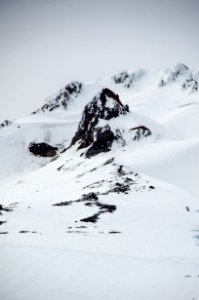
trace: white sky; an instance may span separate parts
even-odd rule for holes
[[[0,121],[22,116],[32,111],[41,105],[46,97],[58,90],[69,81],[74,80],[88,81],[108,76],[125,69],[130,70],[138,68],[166,68],[180,62],[187,64],[191,68],[199,68],[199,0],[193,0],[121,0],[45,0],[0,0]]]

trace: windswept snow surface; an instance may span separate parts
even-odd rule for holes
[[[0,129],[0,294],[0,299],[7,300],[37,299],[60,300],[100,299],[121,300],[199,300],[199,142],[199,91],[182,87],[190,74],[196,79],[198,72],[189,70],[179,64],[174,70],[158,71],[153,70],[124,73],[115,84],[114,77],[83,85],[83,89],[77,97],[69,102],[66,111],[61,106],[52,111],[40,111],[16,121]],[[85,149],[77,150],[77,144],[64,151],[69,146],[78,126],[84,106],[104,88],[108,88],[118,95],[124,105],[129,104],[130,113],[107,121],[113,131],[119,128],[123,135],[125,144],[114,142],[111,151],[99,154],[89,159],[84,156]],[[28,146],[32,141],[48,143],[59,148],[59,152],[56,158],[35,157],[28,150]],[[146,138],[134,141],[131,129],[142,125],[150,129],[152,134]],[[106,123],[105,119],[100,121],[99,126]],[[159,85],[161,80],[165,81],[164,86]]]

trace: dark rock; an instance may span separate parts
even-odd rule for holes
[[[113,157],[109,159],[103,164],[104,166],[110,164],[114,162],[115,158]]]
[[[93,172],[97,170],[97,168],[93,168],[88,172]]]
[[[121,130],[120,129],[116,129],[115,135],[115,139],[119,145],[120,143],[121,146],[125,146],[126,144],[126,142],[124,138]]]
[[[74,201],[63,201],[65,202],[61,202],[53,204],[52,206],[68,206],[74,203],[72,202]]]
[[[149,186],[149,189],[155,189],[155,187],[153,186]]]
[[[39,109],[32,113],[33,114],[35,114],[39,112],[51,111],[55,110],[59,108],[66,110],[68,106],[68,103],[75,98],[77,98],[80,93],[82,92],[83,88],[83,84],[80,82],[75,81],[73,82],[72,82],[67,85],[62,89],[60,91],[56,96],[51,98],[48,102]]]
[[[85,155],[88,159],[89,158],[103,152],[107,152],[111,150],[111,147],[114,140],[114,135],[109,126],[108,125],[103,128],[97,128],[96,131],[96,141],[94,141],[93,145],[86,151]]]
[[[190,209],[187,205],[185,208],[187,211],[188,213],[190,210]]]
[[[132,128],[131,127],[130,132],[134,134],[133,140],[139,140],[143,137],[147,137],[151,135],[152,134],[151,130],[144,126],[139,126],[137,127]]]
[[[119,73],[115,75],[114,75],[112,79],[113,79],[114,83],[119,84],[124,83],[125,81],[129,76],[129,74],[125,71]]]
[[[121,193],[128,194],[128,193],[130,190],[130,186],[131,185],[127,184],[116,182],[113,188],[106,193],[115,193],[119,194]]]
[[[120,100],[118,95],[106,88],[105,88],[86,106],[83,113],[82,118],[78,126],[78,130],[72,140],[71,145],[73,145],[78,142],[79,144],[78,149],[86,148],[90,146],[92,147],[86,152],[85,156],[90,157],[97,154],[101,152],[105,152],[109,151],[113,142],[114,138],[114,134],[108,124],[102,127],[97,127],[98,123],[100,119],[107,120],[118,117],[120,115],[125,114],[130,111],[128,105],[123,105]]]
[[[101,213],[97,213],[93,215],[86,218],[81,219],[80,221],[83,222],[89,223],[88,222],[92,223],[96,223],[98,221],[100,214]]]
[[[93,183],[83,187],[83,189],[90,188],[96,188],[102,186],[105,181],[106,180],[99,180],[101,181],[97,181]]]
[[[129,88],[135,85],[133,84],[140,79],[140,78],[144,76],[146,70],[140,69],[136,71],[132,73],[130,73],[130,74],[124,71],[125,72],[121,72],[113,76],[112,79],[115,84],[122,84],[125,88]]]
[[[95,204],[99,207],[100,207],[101,213],[103,212],[107,212],[112,213],[118,208],[114,205],[104,204],[99,202]]]
[[[2,225],[8,222],[4,221],[0,221],[0,225]]]
[[[83,200],[81,201],[97,201],[98,199],[98,197],[96,193],[92,192],[91,192],[87,194],[83,194],[81,199]]]
[[[12,122],[8,120],[6,120],[1,123],[0,124],[0,128],[3,128],[8,126],[12,124]]]
[[[91,216],[81,219],[80,221],[84,222],[88,222],[95,223],[97,222],[101,214],[108,213],[112,213],[118,208],[114,205],[102,203],[99,201],[98,194],[96,193],[91,192],[87,194],[83,194],[81,198],[77,200],[62,202],[54,204],[52,205],[55,206],[67,206],[76,203],[84,202],[84,205],[87,206],[92,207],[90,206],[95,206],[100,209],[98,211],[98,212]]]
[[[56,203],[51,206],[68,206],[74,203],[84,202],[89,201],[97,201],[98,199],[98,197],[96,193],[91,192],[87,194],[83,194],[81,198],[77,200],[64,201],[57,203]]]
[[[61,169],[65,166],[63,165],[62,165],[56,169],[59,171],[61,171]]]
[[[58,148],[56,147],[54,147],[48,144],[43,142],[41,143],[37,143],[31,142],[28,148],[30,152],[36,156],[49,157],[53,157],[57,155]]]
[[[124,176],[126,173],[123,168],[123,165],[121,165],[118,167],[117,174],[118,172],[118,176]]]
[[[3,214],[1,213],[2,211],[9,212],[13,210],[8,207],[6,207],[1,204],[0,205],[0,214]]]
[[[84,229],[88,227],[85,226],[77,226],[76,228],[80,229],[84,228]]]
[[[198,89],[198,84],[197,80],[195,80],[191,74],[190,74],[186,79],[182,86],[184,90],[185,89],[190,89],[191,91],[192,92],[196,92]]]

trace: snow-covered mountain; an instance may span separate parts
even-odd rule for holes
[[[91,83],[71,82],[47,100],[43,106],[28,116],[13,122],[5,122],[0,125],[0,252],[2,258],[0,264],[0,299],[93,299],[178,300],[199,299],[199,184],[199,71],[190,69],[181,63],[172,68],[164,71],[156,70],[139,70],[132,72],[124,71],[111,77]]]

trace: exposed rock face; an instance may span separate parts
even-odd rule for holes
[[[196,92],[198,89],[198,82],[194,77],[192,73],[187,66],[181,63],[177,65],[176,65],[173,71],[169,71],[171,72],[167,75],[167,78],[161,79],[159,83],[159,87],[163,87],[167,85],[169,83],[175,82],[177,80],[183,80],[182,83],[182,88],[185,89],[189,89],[191,93],[192,92]]]
[[[111,150],[111,147],[113,142],[115,138],[115,136],[111,129],[107,124],[104,128],[97,128],[96,131],[96,138],[92,145],[86,152],[86,157],[89,158],[98,154],[102,152],[107,152]]]
[[[187,73],[189,70],[189,68],[185,65],[181,63],[179,65],[178,63],[175,67],[173,71],[171,71],[169,75],[167,80],[168,82],[172,82],[176,80],[179,77],[183,75],[187,74]]]
[[[101,152],[106,152],[110,150],[113,141],[115,137],[108,124],[101,127],[97,126],[100,119],[105,120],[109,120],[117,117],[120,115],[125,114],[130,111],[128,105],[123,105],[120,100],[118,95],[117,95],[110,90],[105,87],[85,108],[82,117],[82,119],[79,124],[78,129],[75,135],[72,140],[71,145],[73,145],[77,142],[79,142],[79,149],[85,148],[92,145],[92,147],[86,152],[86,156],[89,157],[97,154]]]
[[[129,77],[129,73],[125,71],[121,72],[113,76],[113,78],[112,78],[115,83],[118,84],[124,83],[127,78]]]
[[[198,89],[198,82],[192,73],[187,66],[181,63],[176,65],[173,71],[170,71],[166,78],[160,80],[159,85],[159,87],[163,87],[170,83],[172,83],[178,80],[181,80],[182,82],[182,88],[185,90],[189,90],[192,94],[192,92],[196,92]]]
[[[139,127],[135,127],[131,129],[130,128],[130,133],[134,134],[133,135],[133,140],[137,141],[144,137],[147,137],[151,135],[152,134],[151,130],[144,126],[137,126]]]
[[[145,71],[141,69],[131,73],[129,73],[125,71],[119,73],[113,76],[112,79],[115,84],[122,84],[124,87],[129,88],[133,86],[134,86],[135,82],[145,75]]]
[[[73,99],[78,97],[78,95],[82,92],[83,88],[83,84],[80,82],[74,81],[67,85],[62,89],[60,91],[56,96],[51,98],[48,102],[39,109],[36,111],[32,113],[35,114],[39,112],[52,111],[59,108],[66,110],[68,106],[68,103],[73,100]]]
[[[56,147],[54,147],[48,144],[43,142],[44,143],[30,143],[29,147],[28,148],[30,152],[36,156],[49,157],[53,157],[57,154],[58,148]]]

